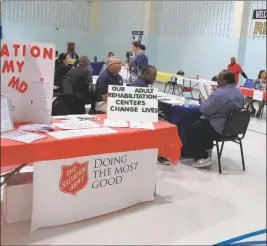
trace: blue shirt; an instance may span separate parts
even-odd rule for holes
[[[217,88],[216,91],[211,94],[207,101],[200,104],[200,110],[203,115],[201,118],[207,119],[210,123],[216,132],[222,134],[225,126],[226,121],[230,113],[234,110],[244,107],[244,97],[241,92],[240,89],[231,84],[229,84],[221,88]]]
[[[142,77],[138,77],[131,85],[131,86],[138,87],[148,87],[149,82],[143,78]]]
[[[106,70],[101,73],[98,78],[96,83],[95,88],[96,100],[99,102],[103,101],[102,96],[108,93],[108,86],[111,85],[122,85],[122,78],[119,74],[115,75],[111,73],[107,68]]]
[[[143,51],[140,52],[134,56],[130,62],[130,66],[137,67],[135,68],[142,69],[143,66],[147,66],[149,64],[147,54]]]

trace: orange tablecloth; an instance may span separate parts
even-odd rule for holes
[[[245,87],[240,87],[240,89],[242,93],[244,96],[253,97],[254,89],[244,88]],[[266,91],[264,91],[263,96],[263,100],[266,100],[267,96],[266,98]]]
[[[171,161],[172,164],[176,164],[180,158],[182,143],[179,137],[177,127],[174,125],[161,121],[154,123],[155,130],[120,128],[114,128],[119,133],[106,135],[88,136],[65,139],[56,139],[45,133],[41,133],[48,136],[46,139],[38,140],[30,144],[27,144],[11,140],[1,139],[1,172],[6,172],[13,168],[25,163],[30,163],[45,160],[50,160],[63,159],[82,156],[119,152],[124,152],[134,150],[138,150],[156,148],[159,150],[159,155],[164,157]],[[98,115],[101,121],[96,123],[102,124],[107,115]]]

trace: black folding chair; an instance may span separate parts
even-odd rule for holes
[[[221,157],[224,145],[224,143],[230,141],[239,144],[241,153],[242,163],[243,170],[245,171],[245,164],[243,151],[242,140],[245,136],[249,124],[250,118],[250,114],[249,110],[245,109],[241,109],[236,111],[235,111],[230,114],[226,122],[222,136],[219,140],[215,140],[215,145],[217,149],[217,155],[218,159],[219,171],[220,175],[222,173],[221,166]],[[220,149],[219,142],[222,142],[221,147]]]
[[[63,94],[73,94],[73,90],[68,77],[64,76],[62,79],[61,83],[62,89]]]
[[[171,90],[172,95],[173,95],[177,94],[175,92],[176,89],[178,91],[178,95],[180,95],[180,93],[181,93],[179,89],[183,90],[182,89],[182,86],[178,84],[177,83],[177,78],[173,76],[171,77],[170,77],[168,82],[165,84],[164,93],[166,93],[167,86],[169,86],[169,88],[167,92],[167,95]]]
[[[62,94],[53,101],[52,108],[52,115],[55,116],[67,115],[76,114],[86,114],[85,105],[82,99],[81,99],[77,96],[73,94]]]

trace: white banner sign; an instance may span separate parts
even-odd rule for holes
[[[53,92],[54,77],[55,55],[55,45],[39,43],[26,43],[1,40],[1,95],[7,96],[10,101],[12,117],[14,122],[29,122],[45,124],[50,124],[51,119],[51,115]]]
[[[141,202],[150,201],[154,200],[154,195],[156,172],[157,156],[158,152],[157,149],[144,150],[116,153],[57,160],[39,162],[34,164],[34,180],[32,224],[32,231],[40,227],[60,225],[74,222],[90,218],[119,210]]]
[[[256,9],[258,10],[253,10],[253,35],[256,36],[265,36],[266,38],[267,32],[266,20],[267,16],[267,10],[265,9]]]
[[[157,100],[158,89],[156,88],[133,87],[129,86],[124,87],[122,86],[115,86],[109,85],[108,97],[107,104],[107,119],[112,120],[138,121],[145,122],[158,122],[158,98]]]

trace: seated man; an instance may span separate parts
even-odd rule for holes
[[[150,65],[146,65],[148,66],[143,67],[139,76],[131,85],[131,86],[138,87],[148,87],[149,84],[153,84],[157,76],[157,69],[154,67]]]
[[[80,59],[79,66],[71,69],[67,74],[68,77],[74,94],[81,98],[84,102],[86,104],[90,103],[89,102],[89,86],[92,82],[92,75],[90,71],[88,69],[89,64],[90,66],[90,61],[88,57],[86,56],[81,56]]]
[[[111,85],[122,85],[122,78],[119,74],[120,71],[122,66],[122,63],[120,58],[115,56],[112,56],[107,59],[106,65],[107,63],[107,69],[101,73],[97,80],[95,88],[96,100],[96,110],[99,111],[107,113],[106,112],[106,106],[108,90],[108,86]]]
[[[239,88],[235,87],[235,77],[233,73],[229,71],[222,71],[218,76],[218,86],[206,101],[202,100],[200,106],[200,110],[202,114],[201,118],[188,127],[185,132],[182,154],[185,157],[191,157],[195,161],[191,166],[198,167],[204,167],[212,165],[211,158],[211,153],[213,146],[213,141],[219,139],[223,132],[228,115],[233,111],[244,107],[244,98]]]

